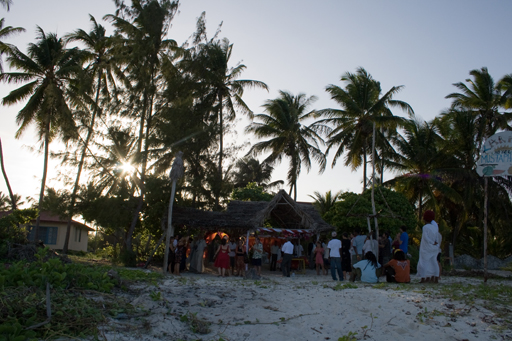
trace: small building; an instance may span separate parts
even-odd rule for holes
[[[55,250],[62,250],[65,242],[67,225],[67,220],[60,217],[44,211],[40,213],[39,235],[39,239],[48,247]],[[95,230],[91,228],[91,227],[73,220],[71,221],[71,231],[68,249],[75,251],[87,251],[88,243],[88,233]],[[28,239],[33,242],[34,236],[34,229],[36,222],[34,219],[27,227],[29,231]],[[0,212],[0,218],[10,214],[10,210],[6,212]]]

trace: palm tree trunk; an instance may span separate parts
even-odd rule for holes
[[[146,131],[143,137],[144,137],[144,150],[142,154],[141,174],[140,181],[140,194],[137,206],[128,232],[126,236],[125,244],[128,251],[132,251],[132,239],[135,228],[144,202],[145,190],[145,183],[146,171],[149,148],[149,138],[151,126],[153,103],[153,95],[150,95],[146,102],[146,110],[148,111],[147,115],[143,116],[147,116]],[[152,78],[150,79],[154,79],[153,74],[155,72],[151,72]],[[154,87],[153,81],[151,82],[152,88]],[[143,125],[141,123],[141,128]]]
[[[80,161],[78,167],[77,173],[71,198],[69,215],[67,223],[65,242],[63,248],[62,253],[67,254],[69,246],[69,243],[72,219],[76,200],[76,196],[78,191],[80,179],[85,157],[89,142],[93,134],[95,119],[98,109],[98,105],[101,83],[101,70],[98,77],[98,82],[96,96],[95,101],[96,107],[93,112],[91,120],[86,139],[83,146]]]
[[[421,223],[422,215],[422,192],[420,189],[419,198],[419,203],[418,218]]]
[[[48,163],[49,151],[49,142],[50,124],[48,121],[46,124],[44,138],[44,156],[43,175],[41,183],[41,187],[40,192],[38,208],[39,210],[38,215],[36,221],[34,235],[34,242],[38,243],[39,235],[39,229],[41,214],[41,209],[44,197]]]
[[[218,183],[215,187],[216,189],[214,194],[215,196],[215,209],[218,210],[220,209],[220,191],[222,180],[222,174],[223,152],[223,107],[222,102],[223,98],[221,93],[219,91],[218,98],[220,107],[219,110],[219,127],[220,131],[219,135],[219,152],[218,175]]]
[[[13,211],[17,209],[15,200],[14,195],[10,186],[10,185],[4,166],[4,160],[2,148],[1,139],[0,140],[0,163],[4,179],[5,179],[6,185],[8,189],[9,195],[10,196],[12,209]]]
[[[367,160],[366,149],[363,154],[363,191],[361,192],[364,192],[367,187]]]

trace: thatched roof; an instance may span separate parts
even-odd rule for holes
[[[258,228],[264,226],[265,221],[271,219],[280,226],[274,226],[286,229],[309,229],[315,232],[320,232],[334,229],[334,227],[326,223],[311,203],[296,203],[285,191],[281,190],[270,202],[232,201],[229,203],[226,210],[221,212],[204,211],[195,209],[175,207],[173,210],[173,218],[172,222],[174,226],[181,226],[185,225],[189,227],[207,229],[207,230],[230,229],[249,230]]]

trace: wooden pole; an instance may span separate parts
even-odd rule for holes
[[[375,153],[376,125],[374,121],[373,124],[373,128],[372,149],[372,184],[371,195],[372,209],[372,213],[374,218],[375,230],[377,241],[379,236],[378,221],[376,213],[375,200],[374,196],[375,182]],[[379,249],[378,247],[376,248],[377,252],[375,256],[376,256],[377,260],[379,259]]]
[[[484,283],[486,283],[488,278],[488,274],[487,253],[487,234],[488,226],[487,228],[488,212],[488,177],[484,177],[485,185],[485,190],[484,188],[485,193],[484,198]]]
[[[174,235],[174,233],[172,225],[172,217],[173,205],[175,193],[176,184],[176,180],[173,180],[172,185],[172,189],[171,194],[168,211],[168,223],[166,237],[166,245],[164,257],[163,271],[163,275],[167,273],[169,255],[170,239],[171,235]]]

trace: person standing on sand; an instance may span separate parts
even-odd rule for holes
[[[407,229],[407,227],[403,225],[403,226],[400,227],[400,236],[399,240],[400,248],[405,254],[406,256],[408,253],[408,245],[409,237],[406,231]]]
[[[293,256],[294,247],[290,240],[292,239],[289,236],[286,243],[284,243],[281,250],[283,254],[283,259],[281,265],[282,272],[284,277],[290,277],[291,265],[291,263]]]
[[[328,273],[327,272],[324,266],[324,262],[323,257],[324,253],[324,249],[323,249],[320,241],[317,241],[316,246],[314,249],[316,269],[317,275],[320,275],[320,268],[322,268],[322,272],[324,275]]]
[[[352,264],[354,264],[358,261],[362,259],[363,259],[363,247],[366,239],[366,235],[362,234],[360,234],[360,230],[357,228],[354,232],[354,250],[356,254],[356,258],[352,260]]]
[[[276,271],[277,261],[279,251],[280,253],[279,247],[277,241],[275,241],[273,246],[271,248],[271,256],[270,271]]]
[[[383,232],[382,237],[379,244],[379,248],[380,252],[379,253],[380,263],[382,264],[386,264],[390,261],[391,253],[391,248],[389,238],[389,233],[387,232]]]
[[[253,254],[252,257],[252,261],[253,265],[256,269],[257,275],[261,276],[262,257],[263,255],[263,245],[262,245],[259,237],[255,237],[255,243],[252,247]]]
[[[234,275],[235,271],[235,260],[236,254],[235,250],[237,246],[235,239],[230,239],[229,244],[230,251],[229,254],[230,259],[231,275],[235,276]]]
[[[339,281],[343,281],[343,274],[341,264],[341,251],[342,245],[340,240],[336,238],[337,234],[336,232],[332,232],[332,238],[329,242],[327,246],[330,252],[330,256],[331,276],[334,281],[338,280],[336,276],[336,270],[338,274]]]
[[[219,276],[225,277],[226,275],[226,271],[229,271],[230,264],[229,255],[229,245],[227,245],[227,241],[223,238],[221,241],[219,246],[214,256],[215,262],[214,264],[218,269]]]
[[[246,252],[244,243],[242,239],[239,239],[238,244],[236,250],[236,257],[237,275],[241,277],[245,276],[245,263],[244,259],[246,255],[245,254]]]
[[[341,243],[342,243],[341,256],[341,266],[343,270],[343,273],[344,279],[348,280],[349,278],[346,272],[351,273],[352,269],[351,256],[350,250],[351,252],[351,241],[349,238],[348,232],[347,234],[346,232],[342,234],[342,238]]]
[[[427,225],[423,225],[422,236],[420,246],[419,259],[417,267],[417,274],[421,279],[420,283],[431,282],[437,283],[439,275],[439,266],[437,261],[437,257],[440,251],[439,242],[439,233],[437,224],[434,220],[436,214],[430,210],[424,211],[423,219]]]
[[[202,273],[204,270],[203,258],[204,254],[204,249],[205,249],[207,245],[204,237],[198,236],[195,241],[193,245],[193,246],[190,247],[194,249],[194,250],[193,254],[191,251],[190,270],[191,272],[198,273]]]

